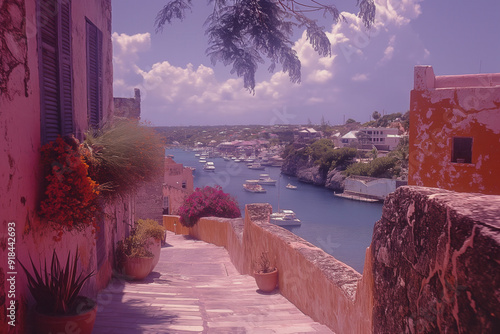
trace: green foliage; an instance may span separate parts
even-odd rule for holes
[[[88,276],[81,273],[77,276],[78,248],[76,254],[72,260],[69,252],[65,266],[62,266],[54,249],[50,269],[48,270],[46,261],[43,269],[37,270],[30,256],[33,274],[20,262],[19,262],[25,273],[28,281],[28,287],[37,304],[37,309],[45,314],[54,315],[62,315],[77,314],[77,312],[82,310],[82,304],[83,300],[79,298],[79,294],[84,284],[95,273],[91,272]]]
[[[357,123],[357,121],[353,120],[355,119],[350,118],[348,120],[347,118],[346,124]]]
[[[408,168],[409,162],[409,140],[408,136],[403,136],[400,141],[396,149],[390,152],[389,156],[394,158],[397,160],[397,164],[402,168]]]
[[[328,15],[334,23],[345,19],[334,5],[325,5],[316,1],[310,0],[305,3],[293,0],[282,1],[268,0],[257,0],[253,1],[239,0],[226,1],[208,0],[208,4],[213,4],[214,9],[206,22],[209,45],[207,52],[214,64],[219,61],[226,65],[232,64],[232,72],[243,78],[245,87],[254,93],[255,85],[255,75],[259,63],[264,63],[264,57],[270,61],[269,71],[273,72],[277,64],[281,64],[283,72],[288,72],[291,82],[300,82],[301,76],[301,64],[296,52],[293,48],[292,40],[294,27],[306,27],[307,38],[316,52],[322,56],[331,56],[331,44],[325,32],[323,27],[318,26],[316,20],[308,17],[311,12],[322,11],[324,16]],[[158,31],[175,19],[184,19],[186,11],[192,9],[192,0],[169,0],[163,8],[157,15],[155,22]],[[375,17],[375,6],[372,0],[358,0],[357,4],[360,9],[359,16],[367,27],[371,26]]]
[[[391,178],[396,175],[395,170],[397,160],[393,157],[380,157],[375,159],[368,163],[356,163],[349,166],[345,171],[345,175],[348,176],[354,175],[385,178]]]
[[[126,257],[152,257],[153,255],[151,251],[147,250],[150,242],[150,237],[161,241],[164,237],[165,228],[155,220],[149,219],[144,220],[140,219],[137,222],[129,237],[122,241],[117,242],[116,255],[115,259],[117,268],[122,268],[124,263],[125,263]]]
[[[164,238],[165,228],[161,225],[155,220],[151,219],[139,219],[136,224],[135,235],[140,239],[144,240],[149,238],[153,238],[157,240],[161,240]]]

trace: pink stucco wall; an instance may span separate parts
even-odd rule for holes
[[[80,254],[80,267],[86,271],[97,270],[97,275],[93,277],[85,290],[88,295],[95,297],[98,289],[104,287],[110,278],[113,244],[125,234],[125,223],[132,221],[134,209],[132,202],[127,199],[108,205],[104,234],[107,257],[99,269],[96,264],[96,241],[90,231],[66,233],[60,242],[53,241],[54,230],[39,220],[36,213],[42,191],[41,187],[40,152],[41,143],[40,126],[40,94],[38,66],[35,1],[14,0],[2,2],[2,29],[0,34],[2,51],[2,58],[9,56],[13,59],[11,68],[2,67],[2,78],[3,82],[0,100],[0,213],[0,256],[2,263],[0,267],[0,299],[5,296],[5,302],[11,301],[6,296],[6,261],[8,252],[6,235],[8,223],[14,221],[16,228],[15,249],[19,260],[28,265],[30,255],[34,262],[49,260],[54,248],[63,259],[69,251],[74,252],[77,246]],[[112,89],[111,0],[90,0],[88,1],[72,1],[72,40],[75,122],[76,134],[87,130],[86,60],[85,35],[85,18],[90,19],[103,33],[103,108],[105,121],[111,117],[113,108]],[[15,299],[18,306],[15,333],[23,333],[28,308],[32,303],[21,268],[17,266]],[[0,306],[0,333],[6,333],[14,328],[5,325],[5,303]]]
[[[270,204],[254,204],[246,206],[245,219],[203,218],[192,228],[182,227],[178,221],[178,216],[164,216],[164,226],[173,232],[174,223],[178,234],[188,234],[198,239],[226,248],[233,263],[241,274],[253,275],[254,266],[263,251],[267,251],[279,271],[279,291],[302,311],[317,321],[328,326],[336,333],[372,333],[373,285],[371,253],[368,249],[363,276],[325,252],[290,232],[269,222]]]

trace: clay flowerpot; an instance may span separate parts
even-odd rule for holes
[[[127,255],[124,265],[124,271],[125,275],[129,277],[132,280],[141,280],[147,277],[152,270],[152,265],[154,257],[128,257]]]
[[[47,315],[35,309],[35,319],[36,333],[42,334],[61,333],[68,333],[91,334],[94,326],[97,310],[97,304],[91,299],[84,297],[79,297],[82,301],[81,311],[74,315]]]
[[[258,287],[261,291],[265,292],[269,292],[273,291],[276,287],[278,283],[278,271],[276,268],[274,271],[267,273],[258,272],[254,272],[254,276]]]
[[[161,240],[159,240],[154,238],[150,238],[146,241],[146,245],[145,249],[153,253],[153,258],[151,270],[152,271],[155,267],[159,261],[160,256],[161,252]]]

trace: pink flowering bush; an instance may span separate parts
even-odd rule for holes
[[[241,213],[237,201],[229,194],[223,192],[220,186],[211,187],[206,185],[203,189],[197,188],[185,201],[179,209],[180,220],[181,224],[187,227],[191,227],[195,225],[201,217],[215,217],[234,218],[241,217]]]

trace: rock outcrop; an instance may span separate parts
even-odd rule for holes
[[[375,224],[371,248],[373,263],[374,287],[374,333],[500,333],[500,196],[452,192],[435,188],[411,187],[400,187],[387,197],[384,205],[382,219]]]
[[[325,185],[326,188],[336,191],[344,191],[346,177],[341,173],[343,172],[337,169],[332,169],[334,170],[329,171],[326,178]]]
[[[323,171],[309,158],[305,156],[299,156],[295,155],[285,159],[282,169],[282,173],[288,175],[297,177],[299,181],[313,184],[319,186],[324,186],[330,189],[338,191],[343,191],[344,187],[344,182],[345,177],[340,174],[340,171],[336,170],[332,170],[327,174]]]

